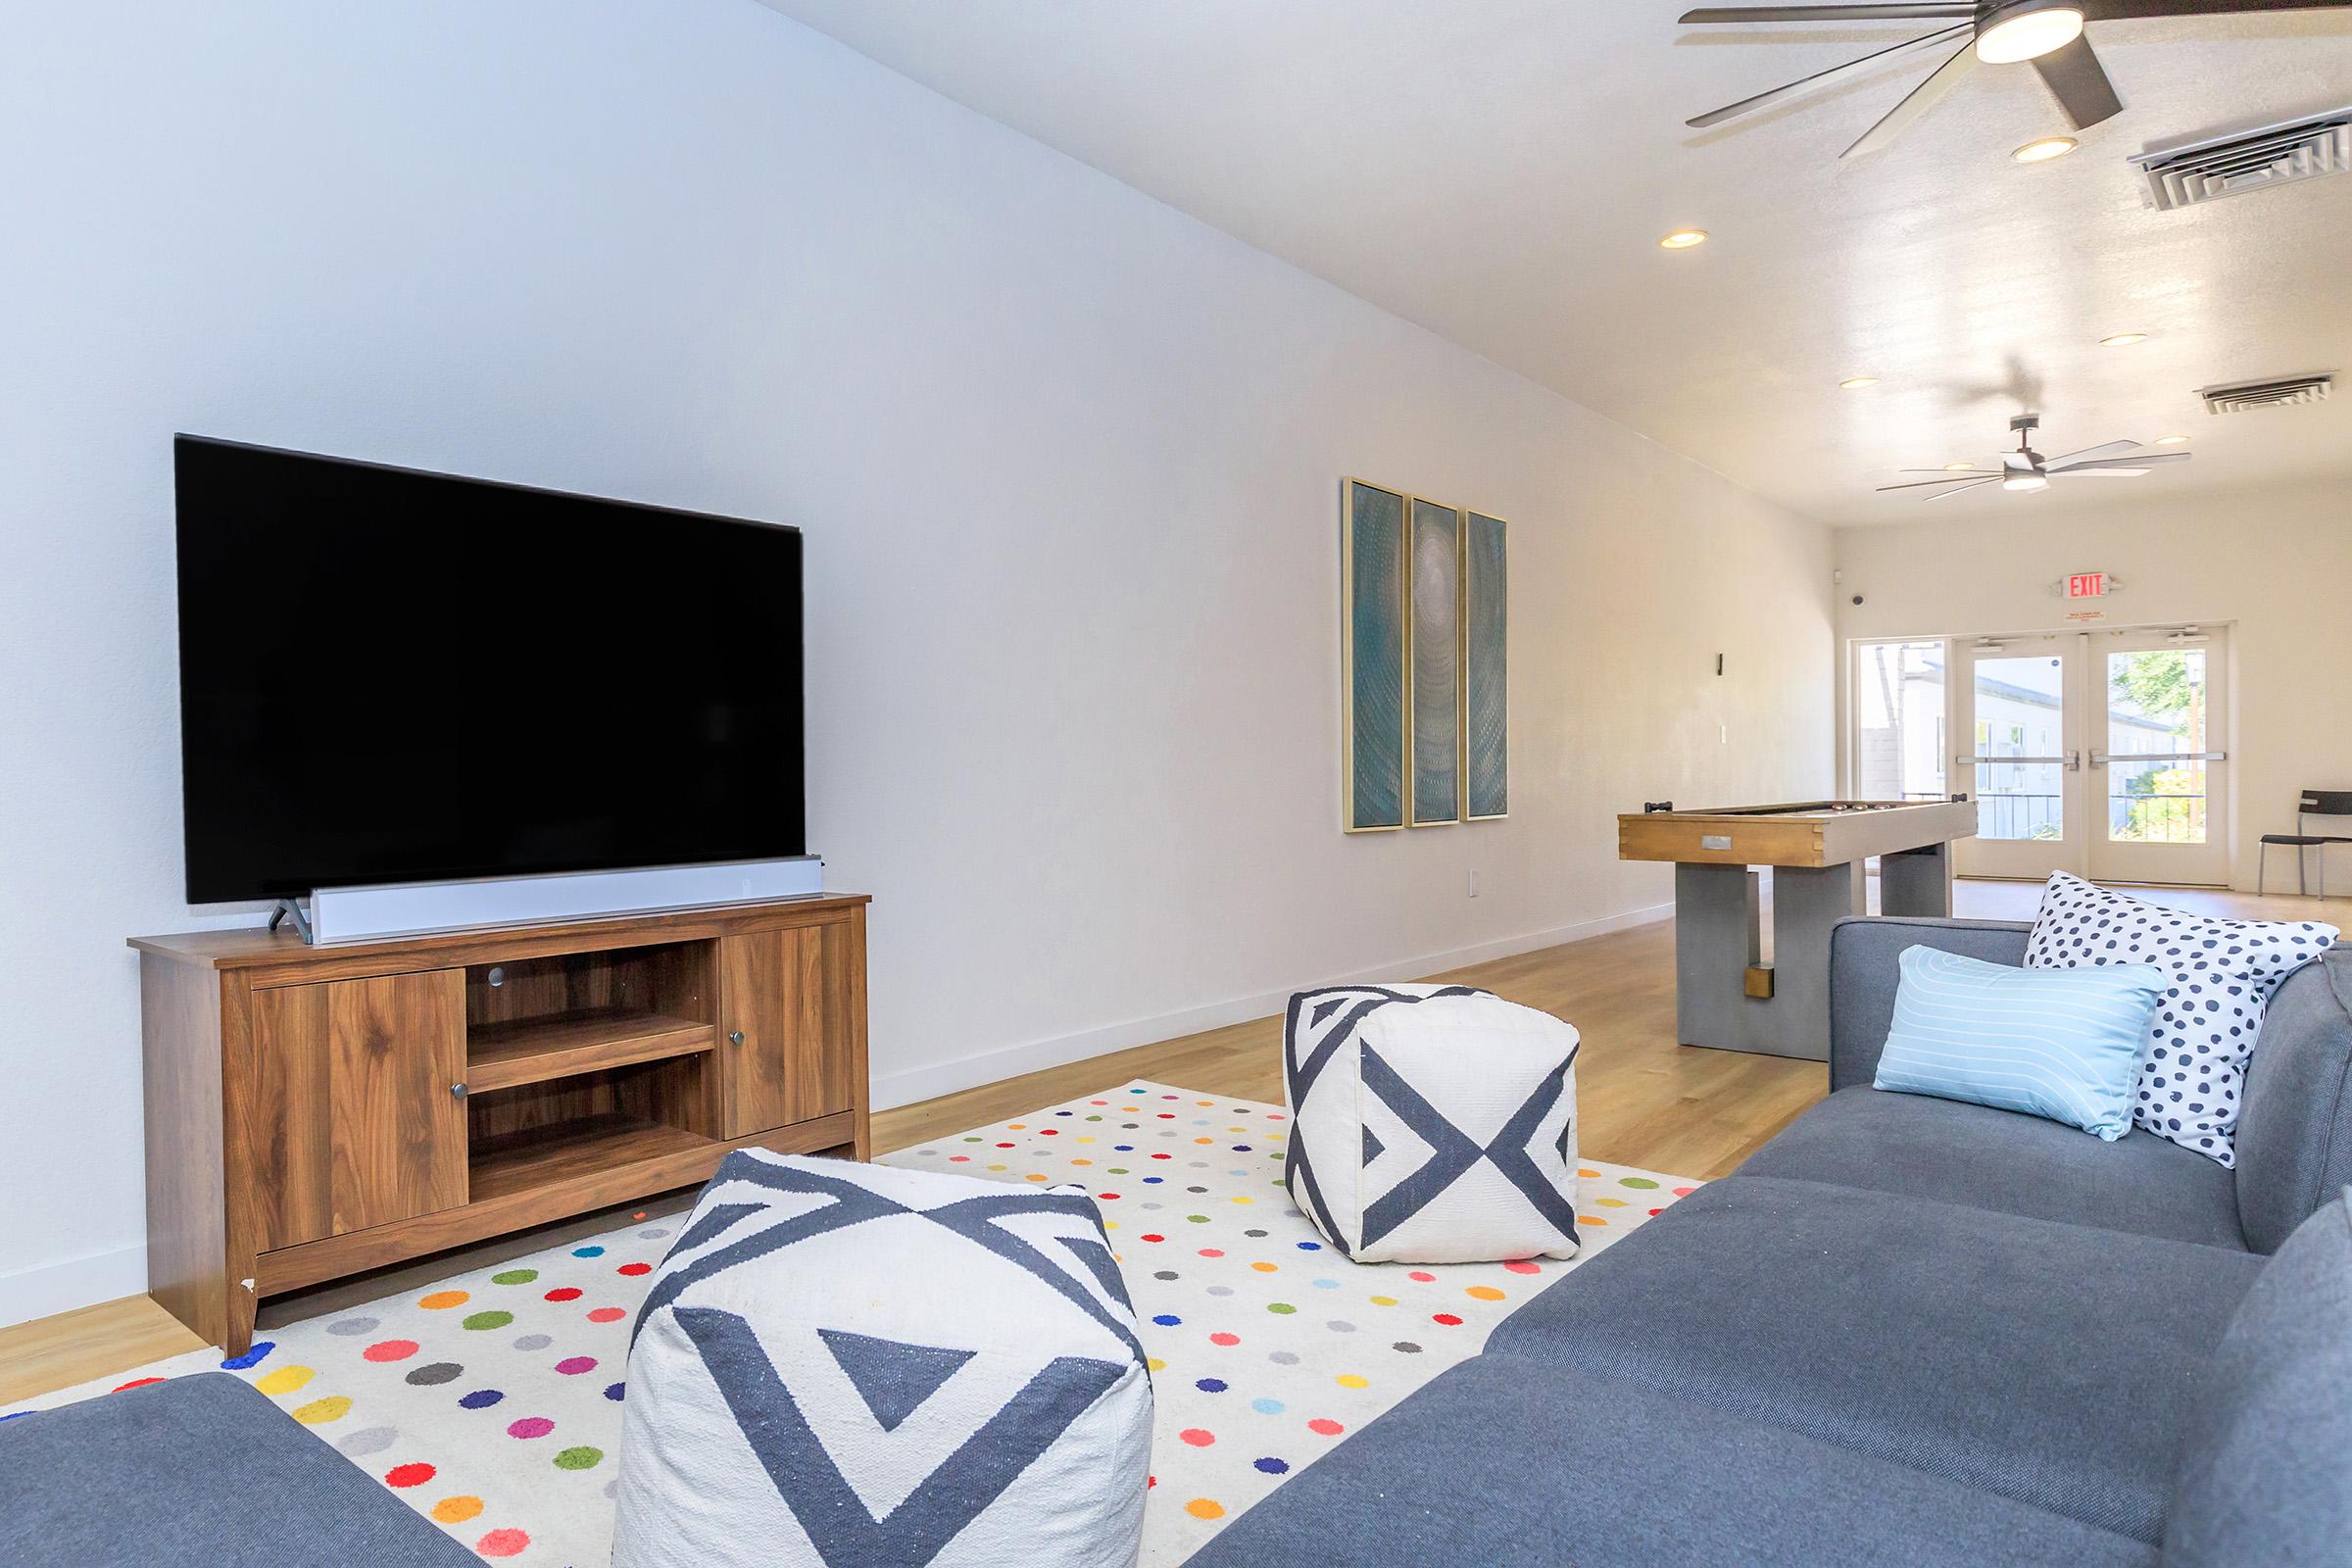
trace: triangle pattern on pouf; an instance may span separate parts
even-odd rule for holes
[[[818,1329],[819,1336],[884,1432],[894,1431],[977,1352],[973,1350],[919,1346],[830,1329]]]

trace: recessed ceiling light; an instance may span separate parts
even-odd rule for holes
[[[2155,444],[2165,446],[2172,446],[2185,444],[2191,439],[2184,435],[2168,435],[2158,439]]]
[[[2012,154],[2013,160],[2022,164],[2034,164],[2054,160],[2077,150],[2079,143],[2075,138],[2064,136],[2050,136],[2032,141],[2016,149]]]
[[[2136,345],[2147,340],[2149,334],[2142,332],[2125,332],[2110,335],[2099,340],[2100,346],[2113,348]]]
[[[2043,57],[2074,42],[2083,31],[2084,12],[2078,0],[2018,0],[1977,33],[1975,40],[1976,55],[1985,64],[2012,64]]]
[[[1945,465],[1944,471],[1973,471],[1978,466],[1972,462],[1958,462]]]
[[[1858,390],[1878,384],[1878,377],[1865,375],[1847,378],[1838,383],[1841,390]]]
[[[1689,228],[1677,230],[1666,235],[1657,242],[1660,247],[1671,250],[1687,249],[1705,243],[1710,236],[1704,229]]]

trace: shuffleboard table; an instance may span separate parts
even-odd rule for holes
[[[1686,1044],[1826,1061],[1829,1036],[1829,940],[1836,920],[1868,911],[1864,860],[1881,859],[1881,910],[1886,914],[1946,916],[1951,910],[1951,841],[1976,833],[1978,808],[1965,800],[1917,803],[1833,801],[1684,811],[1668,808],[1620,815],[1620,858],[1676,864],[1677,1037]],[[1764,955],[1758,866],[1772,869],[1772,955]]]

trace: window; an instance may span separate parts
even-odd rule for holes
[[[1852,793],[1866,800],[1940,800],[1945,798],[1945,647],[1940,641],[1857,643],[1853,699]]]

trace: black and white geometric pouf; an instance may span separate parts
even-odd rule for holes
[[[748,1151],[728,1155],[652,1283],[629,1357],[613,1561],[615,1568],[1130,1568],[1138,1556],[1149,1471],[1153,1398],[1130,1302],[1094,1201],[1077,1188],[1026,1189],[948,1175]]]
[[[1580,1036],[1567,1022],[1468,986],[1398,985],[1336,987],[1295,995],[1285,1020],[1285,1082],[1293,1128],[1285,1163],[1291,1198],[1326,1239],[1355,1261],[1463,1262],[1573,1257],[1579,1250],[1575,1208],[1577,1156],[1574,1070]]]

